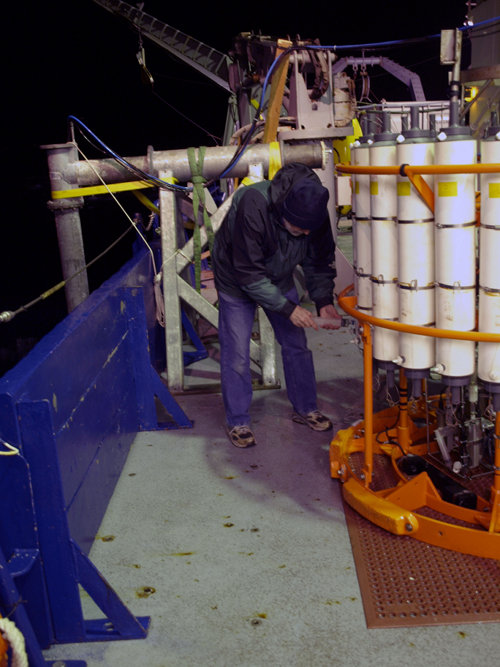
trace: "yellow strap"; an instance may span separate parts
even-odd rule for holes
[[[281,155],[280,146],[278,141],[274,141],[269,143],[269,168],[268,173],[269,180],[273,179],[276,173],[282,166],[281,161]]]
[[[135,197],[145,205],[148,209],[157,214],[161,213],[159,207],[155,205],[152,201],[141,192],[139,191],[134,191],[133,193]]]
[[[260,181],[261,180],[257,178],[252,176],[245,176],[241,181],[240,185],[246,186],[251,185]]]
[[[121,192],[155,187],[155,185],[145,181],[134,181],[132,182],[128,182],[91,186],[60,191],[52,191],[51,195],[53,199],[61,199],[102,194],[107,194],[110,192]],[[164,182],[174,184],[179,182],[175,177],[167,177]]]
[[[147,182],[141,181],[133,181],[135,182],[114,183],[106,186],[102,185],[84,187],[59,191],[52,191],[51,195],[53,199],[62,199],[101,194],[106,194],[110,192],[118,192],[153,187],[153,185]]]

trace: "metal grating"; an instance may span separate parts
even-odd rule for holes
[[[369,522],[344,503],[345,512],[368,628],[401,627],[488,622],[500,622],[500,561],[467,555],[425,544],[413,538],[394,535]]]

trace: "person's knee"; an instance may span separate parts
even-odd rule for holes
[[[283,350],[288,350],[292,353],[310,352],[307,343],[307,339],[302,329],[298,329],[296,335],[286,337],[281,345]]]
[[[282,354],[284,361],[308,362],[308,363],[312,362],[312,352],[306,347],[299,346],[301,347],[288,346],[290,347],[282,348]]]
[[[249,374],[250,362],[249,357],[244,354],[239,354],[233,351],[232,353],[221,356],[222,365],[228,369],[232,372],[244,377],[245,375]]]

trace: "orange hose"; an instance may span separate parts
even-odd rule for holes
[[[442,338],[475,341],[500,343],[500,334],[472,331],[459,331],[442,329],[406,324],[399,322],[378,318],[356,310],[355,306],[357,301],[356,296],[344,296],[354,287],[350,285],[341,292],[338,297],[338,302],[341,308],[348,314],[356,319],[379,327],[393,330],[438,338]]]
[[[500,172],[500,164],[494,163],[489,164],[449,165],[421,165],[415,166],[411,165],[391,166],[371,166],[336,164],[335,168],[342,173],[361,174],[398,175],[407,176],[415,174],[443,174],[466,173],[495,173]]]

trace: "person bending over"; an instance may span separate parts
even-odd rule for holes
[[[313,170],[300,163],[293,163],[280,168],[272,181],[263,181],[238,190],[215,238],[212,258],[215,283],[219,299],[219,332],[222,393],[229,439],[237,447],[249,447],[257,444],[250,426],[250,407],[252,396],[249,349],[256,306],[260,305],[268,316],[281,349],[288,397],[293,407],[292,419],[317,431],[332,429],[332,422],[317,409],[316,384],[312,355],[307,346],[305,328],[319,329],[310,311],[300,306],[292,273],[299,264],[303,270],[306,287],[320,317],[332,320],[325,328],[338,329],[341,324],[341,317],[333,305],[333,291],[335,274],[335,248],[327,207],[329,193]]]

